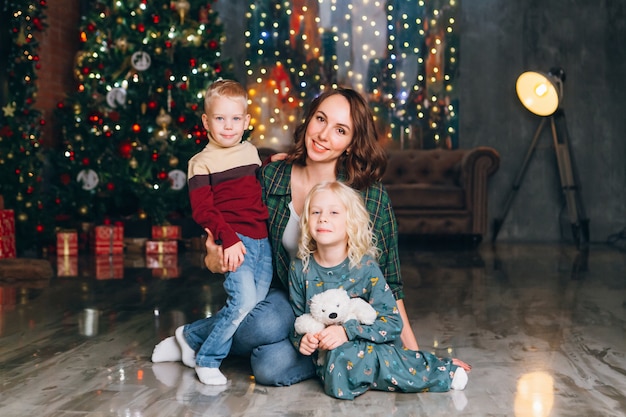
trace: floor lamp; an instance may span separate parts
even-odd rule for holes
[[[571,223],[574,240],[579,249],[589,243],[589,221],[586,216],[580,193],[579,178],[571,157],[571,151],[567,131],[564,112],[559,107],[563,93],[563,84],[565,80],[565,72],[559,68],[553,68],[548,73],[534,72],[525,72],[518,77],[516,84],[516,91],[519,99],[528,110],[542,118],[529,147],[521,167],[515,179],[500,216],[494,220],[492,233],[492,243],[494,243],[522,181],[528,165],[535,151],[539,137],[546,125],[550,125],[563,194],[567,205],[569,219]],[[557,121],[562,128],[557,130]]]

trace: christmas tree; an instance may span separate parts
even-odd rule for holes
[[[82,47],[76,56],[74,74],[77,81],[77,90],[59,105],[58,118],[63,130],[62,146],[55,160],[55,197],[61,213],[74,219],[93,222],[106,220],[149,219],[154,224],[162,224],[172,217],[190,215],[189,202],[186,185],[187,161],[206,144],[206,134],[201,123],[202,103],[206,87],[219,77],[229,78],[232,69],[222,55],[223,28],[211,2],[196,0],[98,0],[82,19],[79,35]]]
[[[2,36],[3,44],[7,46],[7,55],[0,78],[0,175],[0,194],[4,199],[5,208],[14,209],[16,225],[16,247],[19,254],[31,248],[47,233],[52,233],[53,226],[52,220],[43,210],[45,203],[42,190],[42,168],[44,164],[41,145],[42,135],[41,129],[45,122],[40,111],[34,108],[37,92],[36,80],[39,67],[38,44],[37,37],[45,28],[45,10],[47,5],[45,0],[36,1],[14,0],[3,2],[2,14],[0,26],[4,32]]]
[[[455,27],[459,0],[388,0],[384,2],[313,2],[305,0],[257,0],[249,4],[246,36],[248,91],[252,103],[250,107],[255,134],[251,139],[257,146],[284,150],[291,144],[294,127],[300,122],[303,108],[324,89],[348,85],[366,96],[378,122],[382,142],[390,146],[431,148],[436,147],[454,148],[458,146],[458,100],[456,90],[459,38]]]

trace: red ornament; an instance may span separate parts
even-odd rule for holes
[[[42,127],[43,126],[46,124],[46,121],[43,119],[40,119],[39,123]]]
[[[28,194],[32,194],[34,190],[34,187],[32,186],[28,186],[26,192]]]
[[[96,27],[95,24],[91,23],[90,22],[87,26],[87,30],[91,32],[93,32],[94,31]]]
[[[103,115],[102,113],[97,111],[92,111],[88,116],[88,121],[92,124],[94,125],[99,124],[103,124]]]
[[[115,187],[115,184],[111,182],[108,182],[106,185],[107,190],[110,191],[114,191]]]
[[[68,173],[64,173],[60,175],[60,181],[63,185],[67,185],[71,182],[71,178],[69,174]]]
[[[87,166],[91,165],[90,164],[90,159],[88,157],[84,157],[82,160],[82,165]]]
[[[134,123],[131,128],[134,133],[139,133],[141,131],[141,127],[138,123]]]
[[[196,67],[197,62],[195,58],[190,58],[189,63],[192,68]]]
[[[151,110],[155,110],[157,107],[157,102],[154,100],[150,100],[148,103],[148,108]]]
[[[157,178],[160,180],[164,180],[168,178],[168,176],[166,172],[162,170],[157,174]]]
[[[64,103],[61,101],[57,103],[57,108],[59,109],[63,109],[64,107]]]
[[[194,111],[197,111],[198,107],[198,105],[194,103],[194,104],[191,105],[191,109]]]
[[[118,152],[121,157],[125,159],[130,159],[133,147],[131,142],[128,140],[124,140],[126,141],[121,142],[119,148],[118,147]]]
[[[158,15],[152,15],[152,20],[154,24],[158,24],[160,21],[160,16]]]
[[[36,230],[38,233],[42,233],[45,229],[43,225],[39,224],[37,224],[36,229]]]
[[[209,40],[209,45],[210,49],[216,49],[218,46],[218,42],[215,40],[211,40],[210,42]]]
[[[184,115],[180,115],[177,119],[177,122],[182,125],[183,124],[185,123],[186,119]]]
[[[215,63],[214,69],[217,74],[221,73],[222,69],[222,68],[221,64],[217,63],[216,65]]]
[[[167,48],[171,48],[172,46],[172,42],[168,40],[168,41],[165,42],[166,49]]]
[[[152,159],[155,163],[158,160],[159,156],[158,151],[154,150],[151,156]]]
[[[141,33],[145,32],[145,25],[143,23],[139,23],[137,26],[138,31]]]

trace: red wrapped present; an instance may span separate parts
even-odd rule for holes
[[[168,268],[153,268],[152,271],[152,276],[155,278],[162,278],[166,279],[177,278],[180,276],[179,268],[177,267],[170,267]]]
[[[69,255],[74,256],[78,255],[78,233],[72,229],[67,231],[61,231],[57,232],[57,255],[63,255],[61,256]]]
[[[0,209],[0,258],[16,258],[15,228],[15,219],[13,210],[5,209]]]
[[[57,277],[74,277],[78,276],[78,257],[70,255],[57,255]]]
[[[123,238],[124,230],[122,224],[118,223],[114,225],[102,225],[94,227],[93,240],[93,245],[95,255],[104,254],[121,254],[124,250],[124,245]]]
[[[182,235],[181,228],[180,226],[166,225],[160,226],[152,226],[151,231],[153,241],[154,240],[168,240],[172,239],[174,240],[181,239]]]
[[[122,279],[124,274],[123,255],[119,254],[110,255],[105,256],[99,255],[95,257],[95,271],[96,279],[100,280],[115,279]]]
[[[146,254],[178,254],[178,242],[175,240],[162,240],[156,241],[152,240],[148,240],[146,243]]]
[[[151,269],[156,268],[167,268],[176,267],[178,264],[178,254],[164,253],[160,253],[156,254],[146,254],[146,267]]]

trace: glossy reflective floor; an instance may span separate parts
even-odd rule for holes
[[[177,363],[151,364],[150,357],[154,344],[171,333],[179,325],[217,310],[223,297],[221,282],[201,267],[201,253],[181,253],[167,269],[150,269],[140,255],[108,260],[81,257],[76,264],[51,259],[56,271],[76,276],[58,276],[50,280],[0,283],[0,416],[456,416],[626,416],[626,254],[607,246],[592,246],[586,256],[570,246],[499,244],[495,249],[485,244],[476,250],[428,251],[402,243],[402,265],[407,297],[407,309],[421,349],[458,357],[473,365],[467,390],[447,393],[398,394],[371,391],[351,402],[326,397],[315,379],[283,388],[255,385],[245,358],[228,358],[222,368],[230,383],[224,388],[206,387],[196,379],[194,371]]]

